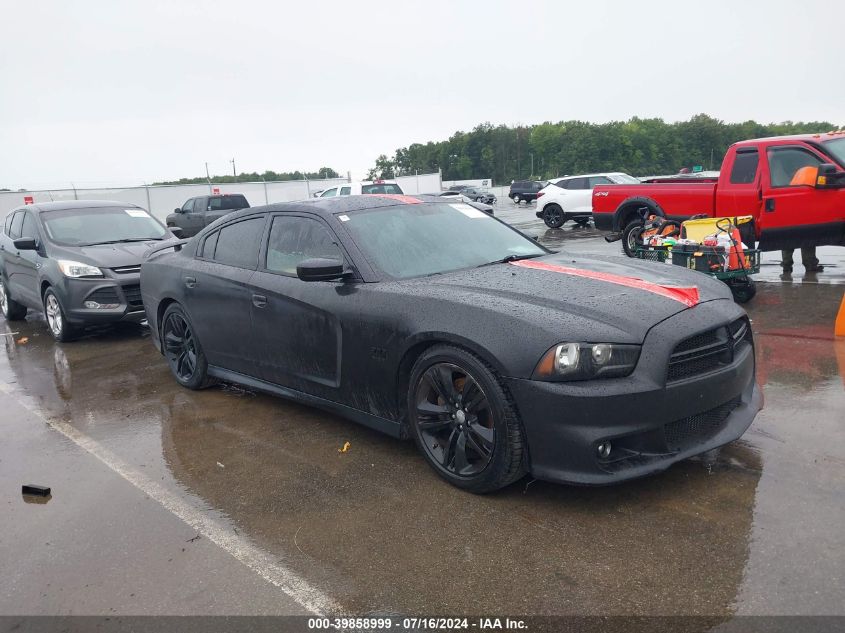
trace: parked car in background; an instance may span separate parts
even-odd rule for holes
[[[718,178],[676,177],[635,184],[597,186],[593,192],[593,215],[596,228],[616,233],[610,239],[621,238],[625,252],[633,255],[638,245],[637,237],[645,215],[652,214],[682,221],[700,213],[712,217],[753,216],[754,221],[741,226],[742,241],[750,246],[759,240],[759,249],[766,251],[823,245],[845,245],[845,131],[776,137],[738,142],[727,149]]]
[[[566,221],[571,220],[582,226],[586,225],[592,216],[592,189],[598,185],[609,184],[640,184],[639,180],[627,174],[618,172],[569,176],[551,180],[548,185],[537,194],[537,217],[543,219],[546,225],[551,228],[560,228]]]
[[[218,194],[194,197],[186,201],[181,208],[174,209],[173,213],[169,214],[166,219],[166,225],[170,228],[179,228],[179,237],[191,237],[197,233],[203,228],[218,219],[236,210],[251,207],[243,194]]]
[[[535,181],[525,180],[523,181],[514,181],[510,187],[508,196],[515,204],[519,204],[524,201],[529,202],[536,200],[538,192],[542,190],[546,183]]]
[[[480,202],[492,205],[496,203],[496,197],[491,193],[475,187],[468,187],[461,191],[463,196],[473,201]]]
[[[0,305],[4,317],[11,321],[24,319],[29,309],[44,313],[51,334],[57,341],[68,341],[82,333],[84,326],[125,321],[139,322],[145,318],[140,289],[140,266],[143,255],[154,245],[173,239],[171,233],[157,220],[140,207],[120,202],[82,200],[33,204],[13,210],[6,216],[0,236]]]
[[[447,190],[436,194],[422,194],[428,196],[433,196],[451,201],[459,201],[468,204],[473,207],[483,211],[490,215],[494,215],[494,208],[492,204],[481,202],[477,200],[474,200],[464,195],[463,192]],[[493,197],[493,201],[495,202],[495,197]]]
[[[153,344],[160,350],[178,384],[196,390],[223,379],[333,411],[397,438],[412,438],[434,471],[455,486],[477,493],[494,491],[529,473],[537,479],[584,484],[609,484],[661,471],[674,463],[731,442],[744,434],[762,405],[756,384],[753,335],[748,318],[722,282],[680,267],[641,262],[553,253],[508,225],[468,206],[429,196],[403,197],[372,195],[276,204],[237,212],[180,247],[155,251],[142,264],[141,283]]]
[[[375,181],[369,181],[351,182],[328,189],[319,194],[320,198],[340,196],[370,194],[385,194],[404,195],[402,189],[395,181],[389,180],[377,180]]]

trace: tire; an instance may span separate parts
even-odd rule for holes
[[[66,342],[71,341],[79,337],[82,333],[83,329],[79,327],[72,325],[67,321],[66,313],[58,296],[52,288],[47,288],[43,295],[44,311],[45,317],[47,321],[48,329],[55,340],[59,342]]]
[[[456,487],[478,494],[493,492],[514,482],[526,474],[525,441],[520,420],[514,404],[491,367],[469,352],[449,345],[436,345],[423,353],[414,365],[411,373],[407,397],[410,430],[420,451],[438,475]]]
[[[543,221],[549,228],[558,229],[564,225],[566,221],[566,218],[562,209],[559,205],[553,203],[546,206],[543,210]]]
[[[622,240],[623,251],[627,256],[632,257],[636,256],[635,252],[638,245],[641,245],[640,235],[642,231],[643,225],[642,220],[633,220],[627,224],[623,231]]]
[[[519,205],[521,201],[521,197],[517,194],[514,194],[512,197],[513,202],[517,205]]]
[[[165,311],[159,328],[162,349],[171,371],[177,382],[184,387],[194,390],[200,390],[215,384],[216,380],[208,376],[208,366],[207,361],[199,341],[195,334],[195,330],[183,308],[177,303],[173,303]]]
[[[736,283],[729,284],[734,299],[737,303],[744,304],[753,299],[756,294],[756,283],[750,278],[742,280],[736,280]]]
[[[26,317],[27,310],[26,306],[22,305],[10,298],[4,280],[0,274],[0,308],[4,317],[8,321],[17,321],[22,320]]]

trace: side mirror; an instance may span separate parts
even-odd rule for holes
[[[183,212],[181,207],[173,209],[175,210],[173,212],[178,214]]]
[[[37,250],[37,241],[35,238],[24,237],[13,240],[14,245],[16,249],[20,251],[27,250]]]
[[[183,228],[173,226],[175,227],[168,227],[168,229],[176,238],[181,239],[184,237],[184,232]]]
[[[819,166],[815,185],[816,189],[828,189],[845,188],[845,172],[838,171],[836,165],[828,163]]]
[[[307,281],[325,281],[341,279],[347,275],[342,261],[336,259],[316,258],[312,258],[300,262],[297,267],[297,275],[300,280]]]

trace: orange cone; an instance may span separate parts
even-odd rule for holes
[[[845,337],[845,295],[843,295],[843,299],[839,309],[835,324],[835,335]]]

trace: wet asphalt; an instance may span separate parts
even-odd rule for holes
[[[395,440],[318,410],[226,385],[195,393],[178,387],[142,327],[108,329],[71,344],[54,344],[41,317],[30,313],[26,322],[0,324],[0,614],[289,614],[327,607],[352,613],[654,615],[845,614],[845,339],[834,340],[833,323],[845,290],[845,249],[819,249],[826,272],[780,279],[779,254],[766,254],[756,297],[748,306],[757,343],[758,377],[765,393],[765,407],[744,437],[713,455],[680,463],[663,474],[607,488],[578,488],[525,479],[497,494],[476,497],[446,485],[428,468],[411,443]],[[593,228],[546,229],[529,208],[504,201],[497,214],[551,247],[583,252],[617,252]],[[52,497],[34,504],[20,494],[23,483],[51,485]]]

